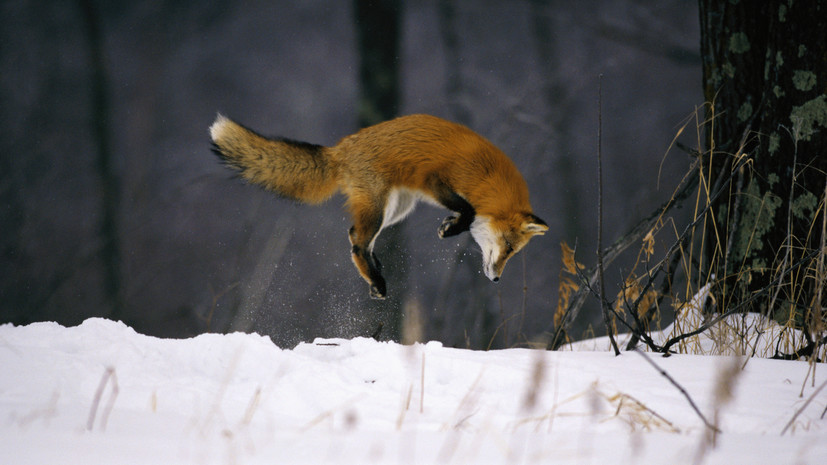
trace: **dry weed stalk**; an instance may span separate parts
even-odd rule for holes
[[[111,384],[111,389],[108,401],[104,409],[101,414],[99,427],[102,431],[106,429],[108,418],[119,392],[119,388],[116,373],[114,367],[108,366],[104,372],[93,399],[86,427],[88,431],[92,431],[100,402],[104,391],[107,385]]]
[[[690,405],[708,429],[715,431],[719,431],[716,425],[709,422],[701,412],[688,392],[664,370],[655,363],[642,351],[637,349],[634,351],[639,354],[654,368],[663,376],[675,387],[676,387],[687,400]]]
[[[478,386],[484,375],[484,368],[479,374],[459,403],[450,421],[443,424],[442,429],[443,431],[447,430],[458,429],[462,427],[466,421],[477,413],[477,405],[479,393]]]
[[[646,431],[664,430],[674,433],[678,433],[681,431],[674,424],[640,401],[632,396],[624,393],[618,393],[614,395],[606,398],[608,402],[617,404],[614,416],[619,418],[622,412],[626,414],[625,419],[633,430],[639,425]]]
[[[570,342],[569,336],[566,330],[565,320],[567,312],[571,305],[573,295],[579,291],[580,287],[575,279],[580,271],[586,267],[575,260],[575,251],[564,241],[559,245],[561,246],[562,266],[558,278],[558,303],[556,311],[553,318],[553,324],[561,338],[560,345]]]
[[[60,397],[60,391],[54,390],[50,399],[44,406],[35,409],[18,419],[15,414],[11,414],[11,420],[17,423],[22,428],[26,428],[36,420],[41,418],[47,427],[50,420],[57,416],[57,404]]]
[[[745,130],[735,152],[731,154],[720,152],[713,146],[703,152],[685,149],[696,160],[667,202],[600,254],[609,263],[632,244],[639,244],[636,258],[609,311],[613,319],[610,329],[628,331],[631,335],[626,349],[630,350],[641,341],[654,352],[705,353],[743,355],[790,359],[805,357],[815,362],[827,358],[827,320],[824,313],[826,272],[825,263],[827,228],[827,182],[821,199],[812,198],[811,214],[812,222],[806,237],[794,237],[790,218],[800,214],[802,207],[787,201],[787,238],[772,264],[757,269],[740,254],[733,254],[735,232],[739,227],[746,231],[747,250],[759,238],[758,219],[769,207],[767,198],[756,198],[753,212],[747,215],[742,204],[749,193],[745,185],[758,174],[752,172],[752,158],[745,148],[759,142],[758,135]],[[593,295],[603,307],[606,301],[599,285],[601,264],[586,272],[575,260],[574,251],[563,244],[563,260],[558,289],[558,306],[553,318],[554,331],[547,348],[555,349],[570,341],[569,328],[587,295]],[[661,327],[661,301],[669,298],[675,310],[673,329],[667,340],[657,343],[651,336],[652,326]],[[670,209],[690,196],[695,191],[691,221],[682,229],[676,227],[674,219],[666,216]],[[699,148],[703,142],[703,131],[714,131],[715,107],[713,102],[703,106],[709,117],[701,121],[699,107],[693,113]],[[755,273],[772,273],[767,285],[743,295]],[[690,309],[686,303],[705,289],[710,290],[707,300]],[[709,160],[713,157],[725,157],[724,167],[715,173]],[[684,147],[676,140],[692,122],[691,116],[682,125],[670,146]],[[721,212],[712,207],[723,194],[730,202]],[[763,318],[746,318],[747,313],[763,307]],[[656,253],[658,240],[665,242],[666,252]],[[791,200],[796,187],[795,176],[789,191]],[[796,177],[810,167],[796,167]],[[701,333],[712,346],[701,345]],[[675,283],[682,278],[682,292]]]
[[[365,393],[357,393],[343,402],[322,412],[299,429],[302,434],[312,429],[319,424],[326,420],[333,420],[336,413],[339,412],[347,412],[348,424],[352,424],[354,422],[352,412],[346,410],[348,407],[352,407],[365,397]]]
[[[407,395],[403,399],[399,414],[397,417],[396,427],[397,431],[400,430],[404,422],[406,416],[406,412],[409,410],[412,397],[413,389],[413,384],[408,385]]]
[[[804,403],[795,413],[782,430],[781,435],[783,436],[788,430],[795,422],[798,417],[807,407],[810,403],[819,393],[827,384],[827,380],[825,380],[808,398]],[[820,418],[824,418],[825,413],[822,413]],[[827,412],[827,408],[825,408],[825,412]]]
[[[610,325],[610,305],[606,298],[604,275],[603,249],[602,242],[603,216],[603,198],[602,167],[602,74],[599,75],[598,102],[598,145],[597,149],[598,167],[598,221],[597,244],[597,266],[599,286],[599,298],[603,312],[603,319],[609,339],[615,354],[619,356],[620,352],[614,336],[615,332]]]
[[[424,413],[424,404],[425,382],[425,354],[423,350],[421,357],[420,385],[420,395],[419,412],[420,414]]]
[[[543,351],[537,351],[531,372],[530,380],[523,398],[522,407],[524,411],[531,411],[535,408],[539,394],[542,390],[546,374],[545,359]]]
[[[261,396],[261,388],[259,385],[251,398],[249,404],[241,421],[240,426],[248,426],[251,422],[254,415],[259,405]]]
[[[423,342],[425,338],[424,323],[424,318],[421,306],[416,299],[406,299],[403,304],[402,313],[401,342],[404,345],[411,345],[417,342]]]
[[[586,416],[595,417],[596,421],[603,422],[616,418],[620,418],[626,421],[633,430],[639,427],[647,431],[653,431],[657,430],[675,433],[681,432],[673,423],[639,400],[632,396],[625,393],[607,394],[600,389],[597,380],[586,389],[579,393],[573,395],[558,403],[556,397],[549,411],[542,415],[522,418],[513,425],[515,430],[526,424],[535,424],[538,429],[545,421],[549,421],[548,432],[551,432],[553,421],[555,417],[579,417]],[[578,410],[573,412],[557,412],[561,407],[579,400],[587,402],[587,411]],[[611,413],[606,416],[601,415],[605,410],[604,401],[613,407]]]
[[[704,441],[708,441],[709,447],[715,448],[717,444],[717,437],[720,432],[720,417],[722,409],[734,399],[734,392],[739,378],[742,372],[740,359],[732,357],[722,365],[718,372],[714,388],[713,401],[713,421],[716,428],[708,430]]]

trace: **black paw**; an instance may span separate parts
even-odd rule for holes
[[[376,285],[371,285],[369,293],[372,299],[380,300],[384,300],[387,296],[385,287],[383,284],[381,287]]]
[[[440,238],[444,238],[452,236],[458,234],[459,231],[456,231],[456,226],[458,221],[458,217],[452,215],[445,218],[438,229],[438,235]]]
[[[370,289],[369,292],[371,298],[376,299],[385,299],[387,295],[386,288],[386,283],[383,277],[378,273],[376,273],[369,282]]]

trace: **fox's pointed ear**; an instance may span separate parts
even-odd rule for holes
[[[535,215],[531,214],[527,214],[526,219],[522,226],[524,232],[528,234],[537,235],[543,235],[549,229],[547,224],[541,219]]]

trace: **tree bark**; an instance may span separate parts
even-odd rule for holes
[[[827,168],[827,44],[824,34],[827,29],[827,5],[821,0],[786,2],[756,2],[721,0],[700,0],[701,48],[703,64],[703,86],[707,107],[706,136],[707,150],[703,157],[703,190],[712,191],[717,180],[726,178],[737,158],[748,157],[752,162],[735,177],[727,193],[713,203],[712,214],[707,225],[704,255],[701,271],[716,277],[719,310],[736,305],[764,287],[796,260],[821,246],[821,223]],[[808,293],[823,284],[810,277],[792,273],[778,289],[749,310],[770,312],[778,321],[803,321]]]
[[[359,78],[361,95],[359,101],[359,123],[361,127],[370,126],[397,116],[399,100],[399,80],[398,76],[400,8],[398,0],[355,0],[355,6],[360,59]]]

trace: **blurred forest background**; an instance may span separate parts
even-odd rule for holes
[[[603,74],[604,244],[610,243],[669,197],[691,161],[684,152],[667,151],[681,124],[702,102],[697,2],[625,0],[548,1],[446,0],[399,1],[397,56],[398,114],[429,113],[466,124],[509,153],[527,179],[535,211],[551,228],[511,261],[498,285],[486,280],[470,234],[440,241],[435,232],[446,212],[423,204],[376,247],[381,260],[399,262],[386,275],[391,300],[374,303],[350,260],[347,232],[350,223],[340,195],[318,208],[298,205],[242,183],[211,154],[207,128],[219,111],[262,133],[330,145],[358,129],[364,96],[359,70],[364,57],[357,38],[362,24],[352,2],[344,1],[125,1],[4,1],[0,10],[0,128],[0,246],[0,322],[24,323],[49,320],[72,326],[93,315],[120,319],[144,334],[178,338],[208,331],[254,331],[269,335],[283,348],[317,337],[369,336],[387,319],[420,309],[425,338],[454,346],[479,348],[512,346],[550,330],[557,303],[562,240],[577,248],[577,259],[591,266],[595,261],[597,214],[597,117],[598,75]],[[601,326],[599,308],[582,312],[571,335]],[[635,253],[606,270],[607,283],[621,283]],[[378,338],[398,337],[387,329]]]

